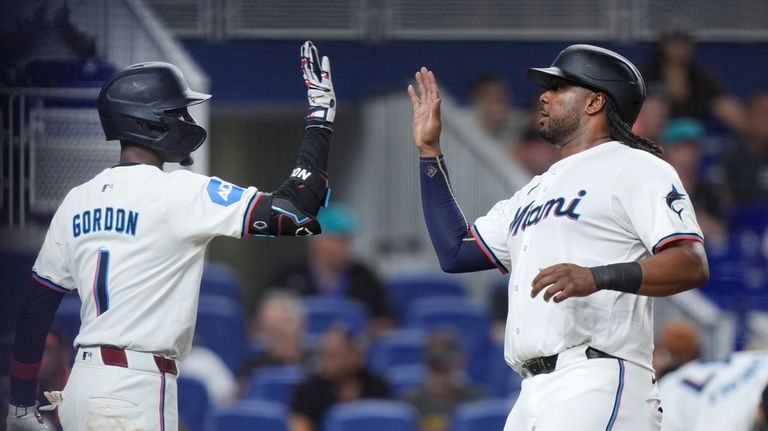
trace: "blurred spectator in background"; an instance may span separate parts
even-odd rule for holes
[[[661,142],[663,138],[663,133],[669,120],[670,112],[670,103],[668,97],[662,90],[652,87],[647,89],[648,93],[637,119],[634,124],[632,129],[635,134],[646,137],[656,142]]]
[[[243,390],[250,378],[257,369],[265,366],[306,365],[310,352],[304,348],[305,324],[305,315],[300,299],[296,296],[280,292],[272,292],[262,299],[255,317],[251,319],[249,331],[254,342],[259,348],[258,352],[246,357],[238,370],[237,376]]]
[[[698,359],[700,355],[700,344],[698,332],[696,328],[692,323],[685,321],[671,321],[666,323],[663,329],[659,340],[656,344],[653,354],[653,366],[656,372],[656,378],[661,379],[664,375],[677,369],[688,362]]]
[[[295,388],[290,401],[289,431],[313,431],[318,430],[327,411],[335,404],[369,398],[388,398],[390,394],[390,387],[384,379],[372,373],[366,366],[367,340],[365,336],[352,333],[342,326],[334,326],[322,336],[317,354],[317,367],[314,373],[310,375]]]
[[[403,395],[403,400],[414,406],[421,416],[421,431],[447,431],[455,408],[462,403],[479,399],[484,397],[484,392],[468,384],[464,379],[464,372],[466,365],[466,361],[458,340],[453,333],[446,331],[438,331],[429,335],[425,341],[424,360],[426,367],[426,376],[424,384],[409,390]]]
[[[724,213],[722,194],[722,188],[702,176],[702,146],[701,141],[705,132],[703,124],[699,121],[694,119],[679,118],[670,120],[663,132],[664,157],[676,170],[685,189],[690,193],[688,197],[692,203],[699,223],[705,238],[711,243],[721,243],[726,240],[727,232],[723,221]]]
[[[38,400],[41,405],[49,404],[46,398],[42,395],[44,391],[58,391],[66,385],[71,369],[72,358],[70,356],[72,352],[71,340],[66,339],[58,330],[52,330],[46,337],[45,348],[41,364],[40,373],[38,378],[39,386]],[[60,426],[57,413],[51,411],[40,412],[51,429],[58,429]]]
[[[478,126],[490,137],[502,144],[507,145],[518,140],[522,130],[528,121],[528,117],[514,108],[511,92],[507,83],[500,75],[493,73],[483,73],[472,79],[468,86],[468,98],[474,112]]]
[[[220,357],[213,351],[207,347],[197,344],[200,340],[200,336],[196,335],[191,350],[187,356],[182,362],[184,376],[199,380],[204,383],[210,401],[212,405],[220,406],[228,404],[236,398],[238,390],[237,383],[232,372]]]
[[[272,276],[268,286],[306,296],[312,295],[343,296],[359,301],[366,306],[371,318],[371,330],[376,336],[394,327],[393,311],[384,287],[374,272],[361,262],[354,261],[351,254],[351,247],[359,224],[353,214],[338,204],[321,210],[317,218],[322,228],[323,234],[310,239],[307,261],[284,268]]]
[[[560,157],[559,150],[539,135],[538,130],[534,128],[526,128],[521,138],[516,145],[512,146],[512,158],[522,165],[527,173],[533,176],[540,175],[547,171],[552,164],[559,160]]]
[[[670,116],[674,118],[685,117],[698,119],[705,122],[711,113],[723,124],[735,131],[743,131],[746,125],[743,109],[739,102],[725,91],[720,81],[713,75],[694,62],[694,40],[688,35],[681,32],[675,32],[661,37],[656,46],[651,62],[642,74],[649,88],[657,85],[663,88],[671,101]]]
[[[748,99],[747,108],[747,127],[739,143],[731,146],[730,150],[723,156],[723,163],[729,195],[732,204],[736,205],[755,204],[768,204],[768,92],[764,91],[754,92]]]

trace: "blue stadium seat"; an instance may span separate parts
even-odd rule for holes
[[[291,394],[294,388],[305,376],[304,370],[298,366],[276,366],[274,367],[265,367],[258,370],[251,378],[249,384],[249,389],[245,397],[247,399],[263,400],[283,403],[287,404],[290,400]]]
[[[322,334],[335,324],[341,324],[354,333],[359,333],[363,331],[367,328],[367,312],[364,306],[360,303],[356,301],[341,297],[333,297],[311,296],[304,299],[304,307],[306,315],[306,322],[307,338],[310,345],[314,345]]]
[[[222,263],[209,262],[205,264],[201,282],[201,295],[219,295],[227,297],[239,302],[241,302],[241,295],[239,279],[234,269],[230,266]]]
[[[488,312],[466,298],[448,297],[436,297],[434,298],[425,298],[415,301],[407,310],[406,325],[410,328],[420,328],[427,331],[447,329],[453,331],[458,337],[466,354],[469,364],[468,373],[473,382],[484,382],[488,372],[486,368],[488,350],[490,346],[490,319]]]
[[[369,363],[372,369],[382,373],[387,369],[395,366],[412,365],[418,365],[423,364],[424,343],[426,336],[424,331],[417,329],[406,329],[395,331],[383,338],[376,340],[372,346],[369,355]]]
[[[436,272],[423,272],[398,275],[391,277],[388,281],[387,286],[393,306],[401,318],[404,318],[408,308],[415,301],[426,297],[443,296],[448,296],[463,297],[465,294],[465,289],[459,277]]]
[[[249,344],[245,332],[245,324],[242,310],[239,303],[231,299],[219,296],[201,296],[198,306],[197,321],[194,342],[208,348],[219,356],[234,373],[244,356],[248,352]]]
[[[460,405],[454,413],[452,431],[502,430],[513,405],[509,399],[490,399],[470,402]]]
[[[203,382],[197,379],[182,376],[177,379],[178,391],[178,410],[179,416],[188,431],[203,431],[206,417],[209,407],[209,398],[207,390]]]
[[[521,376],[509,367],[504,358],[504,349],[502,344],[492,343],[492,346],[488,352],[487,363],[488,374],[484,385],[492,396],[501,397],[507,397],[520,391],[522,380]]]
[[[234,430],[273,431],[287,431],[287,426],[286,419],[288,415],[286,406],[279,403],[249,400],[247,401],[242,401],[227,407],[215,410],[209,415],[207,422],[206,431],[230,431]]]
[[[396,396],[401,396],[410,389],[424,383],[426,376],[426,371],[424,365],[407,365],[391,367],[384,372],[386,380],[389,384],[393,394]]]
[[[330,409],[325,418],[323,430],[328,431],[418,431],[418,425],[417,412],[408,404],[397,401],[371,400],[363,400],[347,403],[339,404]]]

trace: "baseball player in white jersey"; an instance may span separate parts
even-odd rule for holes
[[[692,362],[664,376],[660,383],[660,392],[665,401],[663,431],[718,431],[722,430],[751,431],[755,429],[762,394],[768,384],[768,352],[764,351],[736,352],[725,360],[704,362]]]
[[[306,235],[321,233],[315,217],[328,195],[328,180],[325,172],[335,110],[335,100],[328,57],[319,58],[311,41],[301,47],[301,67],[308,90],[307,128],[292,176],[271,194],[252,187],[242,188],[215,177],[209,177],[183,170],[167,173],[162,170],[164,162],[191,163],[190,153],[203,143],[207,132],[190,117],[186,107],[206,100],[211,96],[191,91],[178,68],[165,62],[136,64],[116,74],[102,89],[96,102],[107,140],[121,140],[121,164],[102,171],[91,180],[71,190],[56,212],[33,269],[33,279],[20,310],[13,350],[11,404],[7,421],[9,430],[45,430],[36,408],[36,381],[45,338],[63,293],[77,291],[82,301],[81,328],[73,344],[78,348],[73,369],[63,392],[46,393],[65,430],[97,429],[176,430],[178,426],[176,382],[179,361],[189,352],[193,338],[204,255],[207,244],[215,237]]]
[[[639,72],[629,61],[613,52],[589,45],[574,45],[563,50],[550,68],[530,69],[527,76],[546,90],[540,96],[539,133],[562,151],[560,160],[508,199],[501,201],[471,226],[465,220],[453,195],[439,144],[440,122],[440,98],[434,74],[425,68],[416,73],[417,88],[408,87],[414,109],[413,134],[421,158],[420,169],[423,207],[429,233],[443,269],[453,273],[495,268],[510,273],[508,315],[505,339],[505,360],[524,377],[521,393],[505,425],[505,431],[535,431],[658,430],[661,425],[662,410],[651,364],[652,340],[652,296],[667,296],[698,286],[709,278],[701,233],[689,199],[674,169],[659,158],[661,150],[657,144],[630,132],[645,97],[645,88]]]

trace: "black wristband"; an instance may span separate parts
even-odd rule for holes
[[[643,278],[642,268],[638,262],[628,262],[595,267],[590,268],[593,275],[597,290],[612,290],[629,293],[637,294],[642,284]]]

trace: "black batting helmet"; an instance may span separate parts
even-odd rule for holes
[[[172,64],[161,62],[148,62],[131,66],[113,76],[101,90],[97,99],[97,107],[106,139],[126,141],[152,150],[167,162],[182,162],[203,143],[207,135],[204,128],[196,124],[187,111],[187,107],[203,102],[212,96],[190,90],[187,83],[180,70]]]
[[[554,61],[551,67],[545,68],[529,68],[526,74],[530,80],[542,87],[548,89],[552,87],[552,81],[556,78],[596,91],[608,94],[616,104],[620,118],[631,127],[639,113],[646,95],[645,84],[641,75],[635,66],[628,60],[615,52],[596,46],[581,44],[566,47]]]

